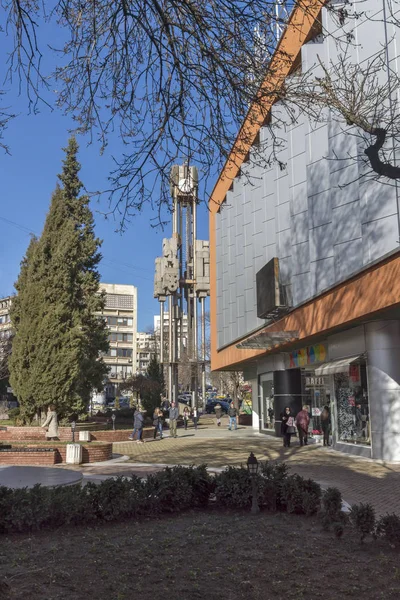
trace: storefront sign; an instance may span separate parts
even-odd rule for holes
[[[326,346],[322,344],[315,344],[317,345],[310,346],[296,350],[290,353],[289,354],[289,368],[300,367],[310,365],[316,363],[325,362],[327,355]]]
[[[325,378],[323,377],[317,377],[311,376],[313,377],[305,377],[305,382],[306,386],[324,386],[326,385]]]

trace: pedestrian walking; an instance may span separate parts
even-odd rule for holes
[[[304,405],[301,411],[299,411],[295,419],[296,424],[299,435],[300,446],[307,445],[308,443],[308,431],[310,420],[310,418],[307,405]]]
[[[321,426],[323,433],[323,445],[326,446],[330,446],[329,439],[331,420],[330,407],[327,405],[325,405],[321,414]]]
[[[215,412],[217,420],[217,426],[221,426],[222,408],[218,401],[215,407]]]
[[[154,441],[156,438],[158,432],[160,435],[160,441],[163,437],[163,425],[164,417],[163,412],[160,408],[156,408],[153,415],[154,435]]]
[[[128,438],[129,440],[133,440],[136,433],[137,433],[137,443],[144,443],[144,440],[142,439],[143,433],[144,416],[139,408],[137,408],[134,414],[134,426],[132,434]]]
[[[190,418],[190,412],[187,406],[183,410],[183,411],[184,429],[187,430],[189,418]]]
[[[281,433],[283,437],[283,447],[290,447],[291,437],[295,432],[296,428],[295,427],[295,420],[292,412],[290,407],[285,407],[284,411],[280,414],[281,424]]]
[[[177,438],[177,422],[179,415],[179,410],[176,406],[175,402],[173,401],[169,410],[169,420],[170,436],[174,438]]]
[[[48,411],[46,419],[42,426],[42,427],[47,429],[45,435],[47,440],[59,440],[58,423],[58,419],[54,404],[49,404]]]
[[[230,407],[228,410],[229,421],[229,425],[228,430],[232,430],[233,425],[235,430],[237,430],[237,410],[234,406],[234,402],[231,402]]]
[[[198,420],[198,411],[197,407],[194,407],[193,409],[192,416],[195,430],[197,430]]]

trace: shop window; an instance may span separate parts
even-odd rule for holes
[[[366,364],[350,364],[347,372],[339,373],[334,374],[334,381],[336,405],[337,425],[338,441],[350,443],[370,445],[371,439],[368,396],[367,391],[367,385]]]

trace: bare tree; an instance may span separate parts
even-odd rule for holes
[[[170,205],[168,180],[171,164],[184,159],[199,164],[203,177],[214,176],[222,167],[251,104],[275,95],[275,88],[260,86],[277,45],[277,37],[286,22],[286,16],[295,6],[305,13],[322,7],[323,0],[316,0],[310,5],[302,0],[281,1],[282,11],[277,13],[275,0],[69,0],[34,2],[30,0],[2,0],[4,29],[12,39],[8,63],[8,79],[24,86],[31,109],[36,110],[41,103],[53,104],[54,87],[58,88],[56,104],[75,120],[77,132],[89,134],[104,150],[113,134],[119,135],[127,150],[121,157],[115,157],[115,169],[110,175],[110,210],[118,214],[122,224],[149,202],[157,209],[160,221],[162,208]],[[66,42],[60,47],[53,47],[57,63],[54,73],[45,72],[42,57],[47,40],[47,27],[49,23]],[[281,51],[280,62],[292,60]],[[246,133],[241,131],[242,141],[246,142]]]

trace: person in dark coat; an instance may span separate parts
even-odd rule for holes
[[[321,426],[323,433],[323,445],[326,446],[330,446],[329,439],[330,428],[331,422],[330,407],[327,405],[325,405],[321,414]]]
[[[163,412],[160,408],[156,408],[153,415],[154,435],[154,441],[156,438],[158,432],[160,435],[160,439],[164,438],[163,437],[163,425],[164,417]]]
[[[137,443],[143,443],[144,441],[142,438],[143,431],[144,417],[140,409],[136,409],[136,410],[134,414],[134,427],[133,431],[131,435],[128,439],[133,440],[136,433],[137,433]]]
[[[285,407],[284,411],[280,414],[281,424],[281,433],[283,437],[283,447],[290,447],[291,437],[295,431],[295,419],[290,407]]]
[[[310,420],[310,418],[307,405],[304,405],[297,415],[295,420],[297,428],[299,435],[300,446],[307,445],[308,443],[308,431]]]

